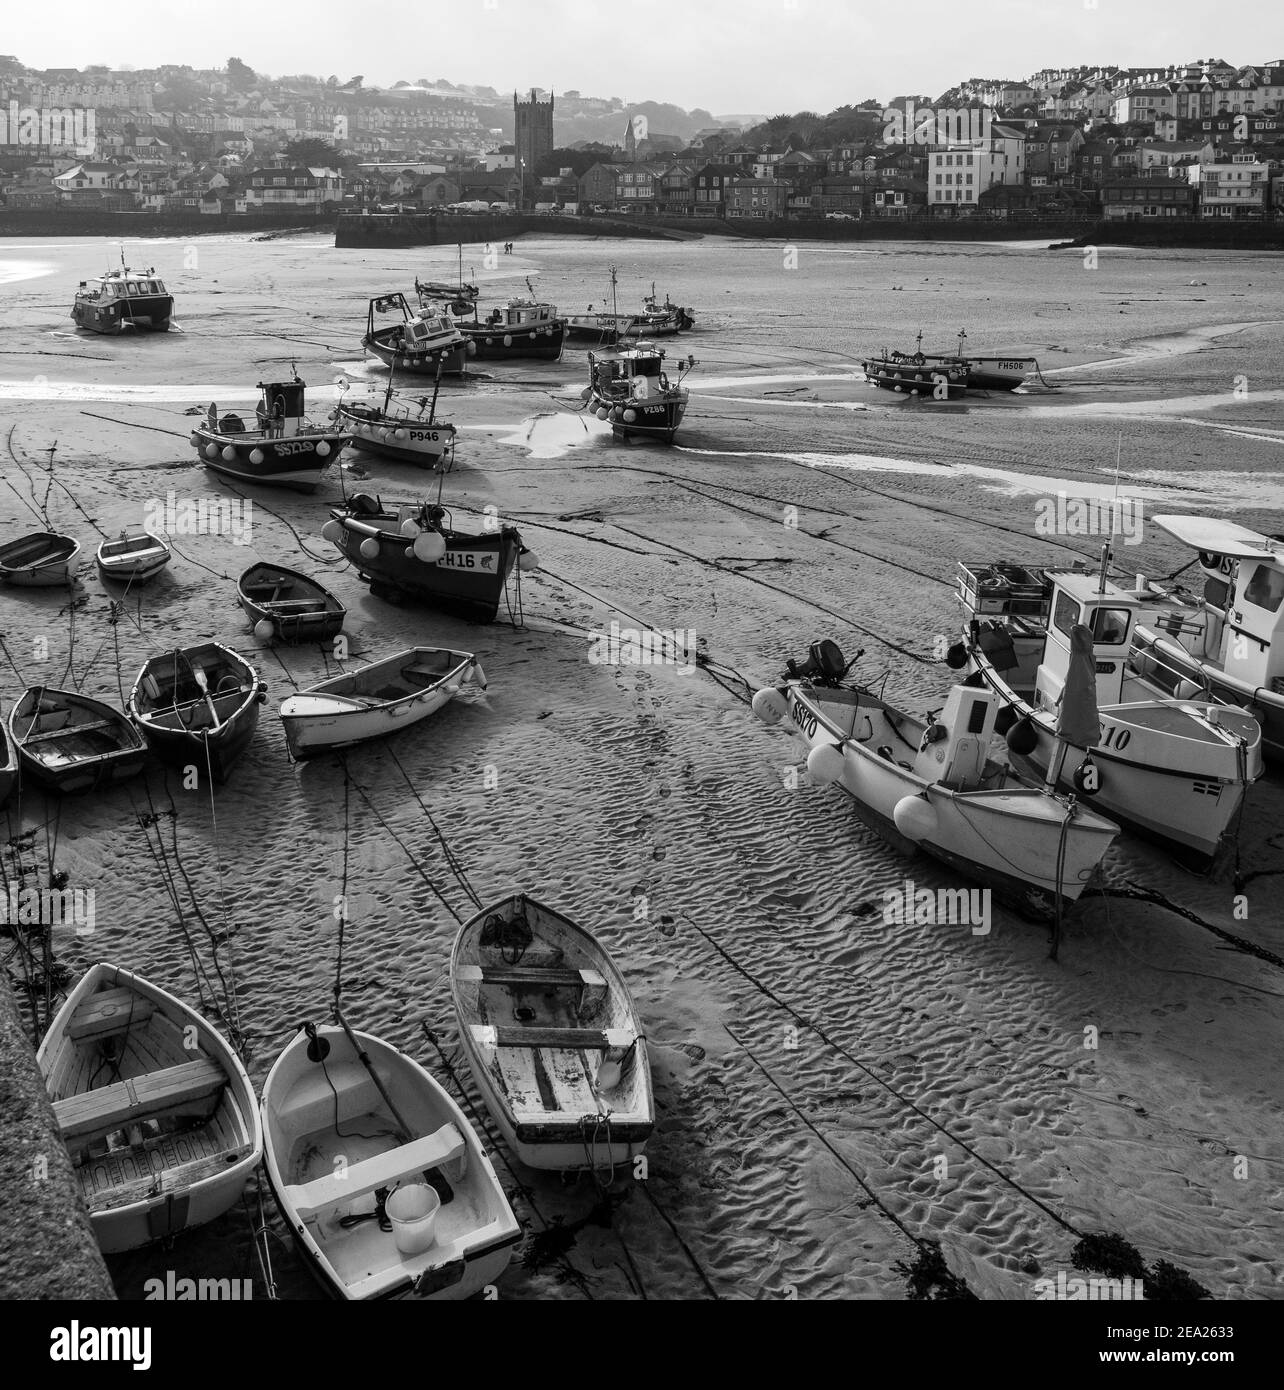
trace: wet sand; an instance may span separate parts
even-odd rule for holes
[[[1106,884],[1160,898],[1085,897],[1052,963],[1045,933],[997,909],[993,932],[882,923],[885,888],[955,886],[932,860],[901,860],[831,790],[810,785],[794,743],[756,723],[743,699],[821,636],[866,653],[857,672],[913,711],[940,707],[951,678],[933,649],[959,622],[950,586],[956,560],[1094,558],[1100,539],[1045,541],[1033,533],[1040,494],[1108,495],[1115,483],[1155,511],[1215,512],[1265,532],[1284,531],[1284,278],[1271,255],[1101,249],[1096,271],[1078,253],[1005,246],[801,245],[730,242],[577,242],[525,241],[491,268],[465,247],[464,272],[497,296],[535,287],[567,311],[601,305],[610,262],[620,266],[622,308],[656,287],[696,311],[697,329],[668,348],[700,360],[678,448],[621,443],[576,411],[586,358],[491,369],[443,386],[439,407],[462,431],[446,502],[516,520],[543,566],[521,586],[525,628],[477,627],[375,600],[319,532],[342,488],[404,499],[425,494],[424,474],[352,452],[312,498],[258,490],[249,545],[216,536],[177,536],[174,564],[116,624],[91,562],[76,593],[5,593],[1,628],[24,683],[64,683],[119,701],[148,653],[211,637],[252,655],[271,692],[252,751],[213,798],[161,772],[100,800],[9,803],[10,835],[36,827],[32,851],[98,895],[95,934],[54,941],[70,969],[104,958],[138,970],[239,1027],[258,1084],[298,1023],[328,1017],[338,948],[334,896],[349,884],[343,999],[349,1020],[404,1047],[445,1079],[421,1019],[458,1063],[445,969],[457,919],[519,887],[600,932],[629,977],[652,1047],[659,1122],[645,1183],[621,1182],[608,1225],[594,1184],[499,1170],[534,1237],[500,1282],[501,1298],[903,1298],[915,1239],[939,1241],[948,1266],[982,1298],[1033,1299],[1036,1279],[1068,1273],[1075,1232],[1115,1231],[1227,1298],[1278,1298],[1284,1149],[1278,1056],[1284,972],[1208,929],[1284,956],[1280,783],[1253,787],[1239,838],[1248,917],[1236,916],[1233,868],[1211,882],[1127,837],[1106,858]],[[77,334],[68,316],[76,282],[116,256],[103,242],[0,247],[0,289],[9,330],[0,349],[0,534],[36,530],[41,511],[91,549],[158,499],[231,496],[194,458],[184,408],[251,404],[255,385],[299,365],[314,417],[328,410],[338,378],[382,391],[386,374],[359,351],[367,297],[455,272],[451,251],[351,252],[311,235],[254,243],[232,237],[126,246],[131,265],[154,264],[175,295],[178,332],[126,342]],[[282,697],[325,673],[316,649],[259,648],[235,602],[235,576],[261,558],[314,573],[349,605],[352,648],[373,658],[416,643],[476,650],[491,681],[400,740],[314,765],[291,766],[275,710]],[[1052,390],[950,404],[900,401],[863,383],[858,359],[884,344],[910,349],[921,326],[925,351],[949,351],[964,326],[972,352],[1035,355]],[[137,1297],[150,1276],[252,1277],[265,1297],[244,1211],[174,1245],[111,1261],[120,1293]],[[593,635],[634,621],[695,631],[719,678],[677,667],[593,665]],[[1160,578],[1192,558],[1150,526],[1117,563]],[[317,1295],[273,1212],[272,1264],[282,1297]],[[18,696],[19,675],[4,661],[3,709]]]

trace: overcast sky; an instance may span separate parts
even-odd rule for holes
[[[633,101],[652,99],[720,114],[831,109],[845,103],[912,92],[938,93],[969,76],[1020,78],[1042,67],[1106,62],[1129,66],[1218,57],[1237,65],[1284,58],[1284,7],[1276,0],[1241,0],[1219,8],[1201,0],[745,0],[337,0],[182,0],[172,9],[113,5],[102,0],[60,0],[45,6],[8,0],[0,38],[5,51],[33,67],[175,63],[220,68],[232,54],[271,76],[305,72],[347,80],[360,72],[369,86],[423,78],[491,85],[503,92],[535,85]]]

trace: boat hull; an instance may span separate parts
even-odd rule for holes
[[[390,335],[401,332],[400,326],[379,330],[372,335],[367,333],[362,346],[385,365],[398,371],[433,377],[439,375],[465,375],[469,353],[466,341],[446,347],[406,352],[404,347],[391,339]]]
[[[451,989],[463,1050],[481,1095],[510,1149],[529,1167],[553,1172],[626,1168],[646,1147],[655,1123],[649,1056],[643,1030],[627,984],[608,952],[592,934],[546,906],[520,893],[482,910],[460,928],[451,955]],[[501,1032],[508,1021],[533,1017],[538,1028],[608,1030],[635,1040],[626,1045],[632,1055],[613,1088],[601,1087],[592,1078],[596,1061],[607,1056],[603,1046],[507,1045]],[[520,949],[517,965],[529,958],[558,960],[566,977],[554,984],[538,965],[528,977],[512,967],[512,948],[486,936],[497,920],[512,926],[514,919],[530,924],[531,940]],[[495,1042],[481,1041],[486,1025],[497,1025]],[[488,970],[499,970],[498,978],[488,980]],[[603,991],[590,1000],[587,990]]]
[[[867,380],[877,387],[895,393],[934,399],[956,399],[965,395],[968,388],[961,371],[906,363],[890,363],[878,361],[869,361],[862,364]]]
[[[105,1063],[100,1045],[68,1036],[78,1009],[102,991],[123,991],[143,1004],[124,1002],[118,1007],[131,1016],[145,1008],[164,1021],[166,1033],[157,1033],[147,1052],[171,1064],[207,1056],[226,1074],[223,1108],[210,1131],[178,1131],[160,1142],[153,1140],[96,1156],[88,1153],[74,1164],[89,1208],[94,1233],[104,1254],[115,1254],[137,1249],[215,1220],[236,1205],[262,1154],[262,1136],[254,1090],[238,1057],[222,1036],[204,1018],[170,993],[125,969],[101,963],[90,968],[59,1011],[38,1050],[37,1060],[53,1101],[84,1092]],[[130,1079],[151,1069],[128,1054],[130,1031],[126,1028],[117,1069]],[[183,1050],[182,1040],[195,1040],[195,1046]]]
[[[274,638],[288,644],[326,642],[342,631],[347,611],[330,592],[310,577],[280,566],[256,565],[246,571],[238,582],[238,603],[253,626],[263,621],[272,624]],[[276,602],[255,593],[256,587],[269,584],[276,588],[285,588],[288,592],[303,595],[301,599]],[[295,611],[301,602],[322,605],[320,611]]]
[[[0,721],[0,808],[6,803],[18,781],[19,771],[18,754],[8,730],[6,721]]]
[[[513,328],[505,325],[490,326],[459,323],[458,327],[475,351],[474,356],[480,361],[532,360],[555,361],[560,359],[567,334],[564,320],[551,325]]]
[[[149,581],[161,573],[169,564],[169,556],[161,559],[143,563],[133,563],[125,564],[105,562],[101,559],[96,560],[100,578],[106,582],[136,586]]]
[[[77,299],[70,314],[77,327],[90,332],[107,335],[117,335],[127,330],[147,332],[165,332],[169,330],[173,304],[172,295],[153,295],[124,300],[118,298],[104,304]]]
[[[851,738],[797,685],[783,689],[793,731],[807,749],[842,744],[843,770],[838,785],[853,798],[859,815],[905,855],[920,849],[983,885],[1024,913],[1045,917],[1054,907],[1058,896],[1070,904],[1094,881],[1100,860],[1119,831],[1117,826],[1093,813],[1078,810],[1071,816],[1065,804],[1033,788],[1016,787],[958,793],[926,780],[894,759],[884,758]],[[909,840],[895,825],[895,809],[903,799],[924,796],[935,813],[936,830],[920,841]],[[1064,860],[1059,878],[1056,868],[1064,834]],[[871,696],[870,706],[882,708]]]
[[[1206,870],[1218,854],[1243,802],[1247,783],[1260,773],[1260,734],[1241,713],[1226,711],[1225,720],[1241,725],[1248,744],[1243,758],[1243,780],[1230,780],[1224,773],[1239,764],[1233,749],[1223,744],[1203,744],[1183,739],[1180,753],[1173,734],[1198,707],[1174,709],[1161,728],[1147,722],[1155,706],[1151,703],[1100,707],[1103,739],[1126,745],[1126,756],[1102,744],[1089,750],[1067,747],[1056,784],[1063,790],[1084,796],[1098,812],[1144,838],[1181,853],[1184,861]],[[1057,756],[1056,711],[1037,710],[1008,684],[978,648],[969,645],[969,668],[1007,703],[1018,719],[1028,719],[1038,741],[1031,753],[1013,756],[1040,776],[1046,776]],[[1099,788],[1095,793],[1077,792],[1073,777],[1088,758],[1097,769]]]
[[[371,407],[341,407],[339,413],[351,434],[351,447],[397,462],[427,469],[434,469],[452,450],[456,433],[453,426],[385,416],[381,410]]]
[[[348,433],[332,432],[268,438],[257,432],[249,432],[243,436],[228,436],[200,427],[192,432],[191,440],[206,468],[234,480],[310,493],[315,491],[324,473],[351,441]]]
[[[666,400],[630,401],[624,406],[596,393],[590,398],[589,408],[597,412],[599,417],[604,410],[615,438],[626,439],[631,437],[650,438],[671,445],[684,418],[688,403],[687,398]],[[636,417],[631,421],[627,418],[630,414]]]
[[[447,553],[439,563],[425,563],[406,553],[411,543],[396,530],[396,522],[387,523],[387,528],[335,511],[331,516],[342,525],[342,535],[333,543],[352,563],[376,597],[419,601],[482,623],[496,619],[507,581],[522,548],[516,528],[508,527],[483,535],[446,534]],[[372,540],[378,543],[378,554],[372,557],[362,554],[362,545]]]
[[[56,587],[71,586],[74,578],[73,569],[80,555],[80,544],[71,538],[51,533],[36,533],[0,547],[0,581],[16,587]]]
[[[961,368],[965,385],[972,390],[1011,392],[1019,389],[1030,376],[1038,371],[1037,359],[989,357],[944,357],[927,355],[926,362],[948,368]]]
[[[126,715],[110,706],[73,692],[39,688],[26,692],[9,713],[8,728],[18,749],[23,772],[51,791],[65,795],[83,794],[133,777],[141,773],[149,757],[146,744]],[[42,715],[35,712],[39,703],[47,703],[76,712],[82,723],[96,726],[83,733],[74,732],[75,725],[54,712],[54,722],[63,722],[64,728],[41,731]]]
[[[346,1199],[338,1192],[315,1213],[299,1205],[308,1184],[332,1175],[341,1157],[346,1171],[359,1172],[363,1159],[395,1159],[395,1150],[370,1155],[354,1153],[363,1140],[353,1137],[354,1126],[367,1133],[395,1122],[370,1075],[353,1056],[351,1044],[342,1028],[326,1027],[315,1030],[327,1049],[326,1072],[308,1059],[308,1036],[301,1031],[275,1062],[263,1087],[264,1165],[275,1201],[311,1273],[330,1296],[347,1301],[385,1300],[458,1301],[475,1295],[500,1278],[523,1234],[476,1134],[441,1086],[415,1060],[374,1036],[359,1032],[354,1035],[411,1131],[406,1139],[435,1134],[443,1123],[453,1125],[465,1144],[464,1171],[447,1167],[455,1199],[439,1209],[433,1243],[419,1254],[401,1255],[392,1234],[380,1231],[376,1222],[357,1222],[344,1229],[339,1212],[362,1215],[375,1209],[373,1192]],[[343,1139],[335,1129],[335,1114],[348,1137]],[[394,1175],[388,1185],[405,1180]],[[331,1092],[327,1072],[336,1085]]]

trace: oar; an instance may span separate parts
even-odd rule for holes
[[[212,733],[222,726],[209,692],[207,679],[203,669],[193,666],[192,671],[196,684],[202,692],[213,721]]]

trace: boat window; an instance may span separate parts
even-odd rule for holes
[[[133,281],[126,282],[126,292],[131,295],[139,293],[139,287],[137,282]]]
[[[1071,630],[1080,620],[1080,605],[1068,594],[1062,592],[1058,594],[1053,617],[1054,626],[1069,638]]]
[[[1243,593],[1245,601],[1272,613],[1278,611],[1284,598],[1284,572],[1266,564],[1258,564]]]
[[[155,293],[160,294],[165,294],[166,292],[164,282],[157,280],[149,283],[153,284],[152,285]]]
[[[1092,621],[1093,644],[1116,645],[1122,644],[1127,638],[1129,623],[1129,610],[1100,608],[1094,611]]]

